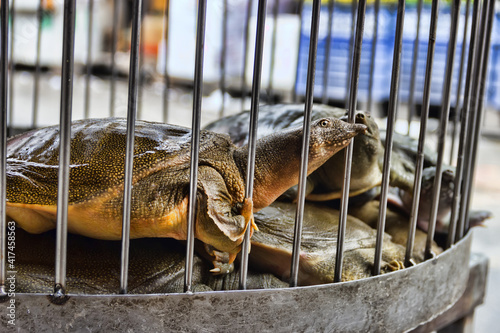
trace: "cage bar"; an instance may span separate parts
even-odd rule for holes
[[[76,0],[65,0],[64,7],[63,44],[62,65],[61,88],[60,129],[59,172],[58,181],[57,212],[57,229],[56,248],[55,277],[54,298],[59,299],[64,298],[66,281],[67,247],[67,230],[68,214],[69,182],[70,147],[73,87],[74,53],[75,27],[75,6]]]
[[[141,18],[142,0],[138,0],[134,2],[133,10],[131,44],[129,75],[128,100],[127,123],[126,152],[125,157],[123,210],[122,229],[122,240],[120,278],[120,294],[127,294],[129,258],[130,234],[131,204],[132,190],[132,178],[134,150],[135,123],[137,114],[138,98],[139,62],[139,47],[141,31]]]
[[[335,4],[335,0],[328,0],[328,10],[327,37],[325,45],[325,49],[323,67],[322,101],[323,105],[328,103],[328,92],[329,76],[330,54],[332,34],[333,22],[333,17]]]
[[[269,71],[268,87],[267,91],[268,99],[267,97],[268,103],[274,104],[275,98],[274,100],[273,83],[275,67],[275,60],[277,32],[278,20],[279,0],[274,0],[272,15],[273,15],[273,27],[271,45],[271,55]]]
[[[12,131],[13,125],[14,90],[15,72],[15,33],[16,11],[16,0],[11,0],[10,3],[11,3],[10,14],[9,16],[11,24],[10,35],[10,71],[9,82],[8,95],[9,93],[8,100],[8,109],[9,107],[8,116],[8,132]]]
[[[227,33],[228,25],[227,27],[228,15],[228,0],[223,0],[223,11],[222,34],[222,38],[219,67],[220,65],[220,78],[219,83],[222,101],[221,100],[221,105],[219,111],[219,116],[221,119],[224,115],[225,109],[226,81],[226,73],[227,51],[226,53],[227,47]]]
[[[113,21],[111,38],[110,69],[111,74],[110,83],[110,115],[112,118],[115,114],[116,85],[117,74],[116,65],[116,57],[117,45],[118,33],[117,35],[119,12],[121,0],[113,0],[113,16],[112,21]]]
[[[422,176],[424,160],[424,149],[427,124],[429,115],[431,86],[434,57],[439,9],[439,0],[433,0],[431,10],[431,18],[429,30],[429,36],[426,67],[422,106],[422,111],[420,121],[420,127],[417,156],[415,169],[415,173],[413,187],[413,197],[410,215],[410,224],[407,241],[405,256],[405,265],[409,266],[413,265],[411,261],[415,238],[420,200]]]
[[[354,45],[355,32],[356,22],[356,9],[358,5],[358,1],[351,1],[351,30],[350,28],[351,33],[349,41],[349,55],[347,59],[347,69],[348,67],[347,73],[351,73],[353,65],[352,61],[353,59],[353,54],[355,51],[353,47]],[[350,104],[350,100],[349,91],[351,84],[350,79],[352,78],[348,75],[346,75],[345,98],[345,107],[348,108]]]
[[[441,188],[442,174],[442,168],[444,153],[444,148],[446,137],[449,116],[453,71],[453,67],[455,56],[457,40],[459,16],[460,16],[460,0],[453,0],[450,34],[450,38],[448,46],[448,50],[442,103],[440,111],[440,126],[438,134],[438,148],[437,146],[438,157],[433,188],[433,197],[427,233],[427,237],[425,253],[426,258],[430,258],[432,256],[431,251],[431,247],[434,236],[437,218],[437,213]]]
[[[44,0],[40,0],[37,9],[37,38],[36,51],[35,70],[33,86],[33,91],[32,114],[32,128],[36,127],[38,116],[39,89],[40,84],[39,83],[41,69],[40,68],[41,39],[42,33],[42,28],[43,10]]]
[[[298,5],[298,13],[300,20],[299,29],[298,44],[297,63],[295,75],[295,78],[292,90],[292,101],[295,103],[299,102],[298,101],[297,88],[299,73],[300,57],[300,52],[302,45],[302,39],[301,35],[303,26],[303,12],[304,4],[305,0],[300,0],[299,4]]]
[[[144,38],[144,29],[142,28],[142,24],[146,11],[145,6],[143,5],[140,12],[141,20],[141,28],[139,38],[139,63],[138,72],[139,70],[138,84],[137,115],[139,119],[143,119],[143,103],[144,83],[145,79],[144,64],[145,53]]]
[[[245,103],[247,91],[246,77],[246,70],[248,63],[248,53],[247,55],[248,49],[249,36],[250,14],[253,3],[253,0],[248,0],[246,9],[245,24],[243,40],[243,65],[241,75],[241,110],[243,111],[245,108]]]
[[[169,106],[169,98],[170,78],[169,74],[168,69],[169,36],[170,14],[170,1],[166,1],[164,5],[164,12],[163,17],[164,31],[163,42],[165,47],[164,49],[165,53],[164,62],[165,65],[163,75],[164,82],[163,97],[163,122],[168,122]]]
[[[265,24],[267,4],[267,0],[259,0],[258,7],[254,61],[252,93],[249,128],[248,147],[248,157],[247,162],[245,197],[251,201],[253,197],[253,191],[255,168],[256,145],[258,124],[258,116],[260,93],[261,78],[262,72],[263,52],[265,35]],[[239,288],[244,290],[247,286],[248,258],[250,247],[250,237],[251,227],[249,224],[246,230],[241,252],[240,277],[239,284]]]
[[[374,260],[373,275],[379,275],[382,255],[383,236],[385,228],[385,222],[387,210],[387,205],[390,167],[392,151],[394,127],[398,104],[398,97],[400,74],[400,68],[404,20],[405,8],[405,0],[399,0],[398,4],[395,39],[394,46],[393,63],[391,79],[390,97],[388,110],[387,125],[385,149],[383,162],[383,176],[382,180],[379,210],[379,216],[377,226],[377,231],[376,246]]]
[[[194,79],[193,102],[192,132],[191,143],[190,183],[187,232],[187,244],[184,289],[185,292],[192,292],[193,259],[194,253],[194,226],[196,214],[196,198],[198,178],[199,143],[202,99],[203,77],[204,50],[206,17],[206,0],[200,0],[198,4],[197,31],[196,36],[195,66]]]
[[[339,221],[334,278],[334,282],[340,282],[342,277],[343,258],[344,250],[345,233],[347,220],[352,160],[354,137],[344,153],[344,180],[342,188],[342,194]],[[357,12],[356,32],[354,40],[354,46],[351,70],[350,86],[350,90],[348,94],[349,98],[348,115],[348,123],[355,123],[355,116],[357,105],[357,98],[361,58],[361,54],[365,20],[366,4],[366,0],[361,0],[358,5]]]
[[[316,61],[321,4],[321,0],[314,0],[312,10],[311,29],[306,89],[306,100],[304,114],[302,143],[301,158],[298,187],[296,215],[295,220],[291,270],[290,277],[290,287],[297,286],[298,276],[301,238],[305,201],[306,182],[309,150],[311,117],[314,97],[314,85]]]
[[[0,297],[6,295],[5,283],[6,281],[6,262],[7,234],[6,229],[7,225],[6,216],[6,154],[7,128],[8,82],[8,36],[9,28],[8,24],[9,18],[9,9],[8,0],[1,0],[0,19],[1,19],[0,54],[0,122],[0,190]]]
[[[374,26],[372,42],[371,46],[370,67],[369,76],[368,99],[368,110],[373,111],[374,107],[373,98],[373,94],[374,74],[375,64],[378,33],[378,29],[380,10],[380,0],[375,0],[374,7]]]
[[[465,58],[467,41],[467,35],[469,22],[470,4],[471,0],[466,0],[466,8],[464,26],[464,33],[462,43],[461,56],[459,72],[458,83],[456,95],[455,112],[453,120],[452,141],[450,151],[450,155],[449,164],[451,165],[453,162],[453,158],[455,154],[455,145],[457,137],[458,120],[460,116],[463,112],[465,105],[460,104],[461,100],[462,84],[464,69]],[[476,37],[471,34],[470,41]],[[469,42],[469,51],[472,46]],[[470,57],[470,50],[469,55]]]
[[[487,66],[489,58],[492,28],[494,17],[495,0],[485,0],[486,4],[482,5],[488,7],[483,13],[481,35],[480,39],[481,47],[479,51],[481,55],[475,60],[478,61],[476,66],[478,70],[478,76],[476,88],[480,87],[477,95],[477,100],[473,100],[476,104],[476,112],[474,134],[472,137],[471,148],[469,160],[470,168],[468,171],[468,177],[466,183],[467,188],[465,193],[466,197],[465,214],[462,216],[465,220],[463,233],[465,234],[468,230],[470,226],[468,217],[470,206],[470,202],[472,194],[472,185],[476,161],[471,159],[477,158],[477,154],[479,138],[484,108],[484,98],[487,75]]]
[[[480,8],[480,0],[474,1],[470,40],[469,45],[469,49],[463,106],[461,112],[461,119],[460,140],[458,150],[454,188],[454,194],[451,213],[450,222],[446,247],[448,248],[454,243],[457,232],[457,224],[459,229],[463,230],[463,224],[458,223],[459,204],[462,196],[462,186],[464,174],[464,150],[467,144],[468,135],[467,130],[473,114],[471,111],[471,102],[473,85],[472,82],[476,63],[475,59],[476,57],[478,20]],[[464,234],[459,230],[460,239]],[[453,134],[453,139],[455,138],[455,134]]]
[[[410,135],[411,122],[415,113],[415,89],[417,68],[418,56],[419,51],[420,33],[421,17],[423,2],[423,0],[418,0],[417,5],[417,13],[416,34],[414,42],[413,51],[412,66],[411,73],[412,73],[410,82],[408,108],[408,129],[407,134]]]
[[[89,118],[90,100],[90,93],[92,56],[92,39],[93,27],[94,5],[94,0],[89,0],[88,5],[88,38],[86,68],[85,86],[84,99],[84,118]]]

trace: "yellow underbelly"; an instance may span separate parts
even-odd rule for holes
[[[72,233],[98,239],[111,240],[117,240],[121,239],[122,229],[122,214],[111,214],[100,206],[94,202],[70,205],[68,208],[68,231]],[[178,239],[186,239],[186,233],[188,198],[185,198],[178,206],[171,210],[166,215],[159,217],[144,216],[138,217],[131,218],[130,234],[130,238],[161,237],[168,237]],[[20,227],[30,233],[41,233],[56,228],[57,205],[55,206],[15,203],[7,202],[6,209],[6,215],[16,222]]]

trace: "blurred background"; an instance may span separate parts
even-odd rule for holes
[[[142,22],[138,119],[167,122],[187,126],[191,125],[197,5],[196,0],[144,0]],[[63,8],[63,0],[12,0],[9,90],[9,130],[11,134],[28,129],[59,123]],[[78,0],[76,13],[75,66],[73,108],[73,120],[90,117],[127,116],[131,10],[131,0]],[[257,1],[237,0],[209,0],[207,12],[202,113],[202,126],[222,116],[249,109],[253,66]],[[486,223],[487,227],[474,231],[473,249],[490,257],[490,271],[486,303],[476,312],[475,325],[477,332],[497,332],[495,316],[500,312],[500,231],[500,48],[499,3],[497,3],[490,50],[485,99],[485,111],[473,199],[473,208],[491,210],[496,217]],[[261,103],[303,102],[305,93],[312,1],[268,0],[262,81]],[[397,1],[368,1],[361,57],[358,99],[358,109],[369,111],[378,118],[380,126],[384,127],[389,98],[396,19]],[[315,102],[344,107],[348,101],[349,81],[356,5],[347,0],[323,1],[322,5],[314,95]],[[407,1],[403,40],[402,65],[396,130],[417,137],[426,63],[431,1]],[[452,156],[458,144],[452,145],[451,137],[456,136],[466,77],[468,46],[472,8],[469,2],[462,1],[453,77],[447,156]],[[433,71],[428,145],[436,145],[450,30],[450,2],[441,1]],[[453,156],[444,160],[454,164]]]

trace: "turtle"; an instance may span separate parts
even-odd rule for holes
[[[393,151],[393,156],[391,161],[390,180],[390,184],[395,188],[392,195],[389,196],[389,202],[409,214],[412,210],[415,171],[418,152],[418,141],[411,137],[403,135],[394,132]],[[432,205],[434,184],[437,170],[438,155],[436,151],[424,144],[423,155],[423,165],[421,185],[421,191],[419,199],[419,207],[417,220],[418,226],[423,230],[427,232],[430,215]],[[436,222],[436,232],[444,235],[448,233],[450,214],[452,209],[455,186],[455,167],[447,164],[443,164],[441,170],[441,186],[438,198],[438,206]],[[482,225],[484,221],[492,217],[491,212],[484,210],[474,210],[469,213],[470,226]],[[385,131],[381,131],[381,141],[385,143]]]
[[[184,279],[186,247],[174,239],[132,239],[130,243],[130,256],[127,294],[183,293],[184,289]],[[118,241],[109,241],[94,239],[69,233],[68,238],[67,267],[66,290],[72,294],[113,294],[119,291],[120,276],[119,260],[122,244]],[[30,234],[19,228],[16,232],[16,293],[40,293],[49,294],[53,293],[55,240],[56,236],[53,230],[40,235]],[[239,288],[239,271],[218,275],[209,274],[209,265],[205,260],[195,253],[193,258],[192,291],[197,292],[219,290],[234,290]],[[249,271],[247,277],[247,289],[282,288],[289,286],[270,273],[260,273]]]
[[[378,126],[369,113],[357,112],[355,116],[355,123],[362,124],[367,127],[367,131],[357,136],[353,142],[353,161],[351,171],[350,191],[349,196],[355,196],[363,193],[376,186],[380,185],[382,176],[378,162],[379,156],[382,150]],[[344,177],[344,154],[336,154],[308,177],[306,191],[307,201],[326,201],[340,198]],[[258,127],[257,136],[262,137],[279,130],[302,125],[304,112],[304,104],[278,104],[276,105],[262,105],[259,110]],[[248,110],[234,115],[225,117],[207,125],[205,129],[221,133],[229,134],[234,143],[239,147],[247,143],[249,115]],[[315,120],[325,117],[331,117],[346,120],[346,110],[314,103],[311,118]],[[297,196],[297,188],[291,188],[282,199],[293,201]]]
[[[298,280],[298,285],[309,285],[329,283],[334,282],[334,274],[338,229],[338,221],[339,211],[320,203],[306,202],[304,209]],[[258,212],[254,216],[258,229],[251,238],[252,250],[249,256],[249,261],[251,269],[274,273],[279,278],[286,281],[290,275],[295,219],[295,203],[277,201]],[[373,265],[373,259],[376,240],[376,231],[360,220],[348,215],[346,225],[342,277],[342,281],[348,281],[370,277]],[[403,262],[405,251],[403,246],[391,242],[390,235],[384,233],[384,239],[382,255],[381,272],[386,273],[404,268]]]
[[[240,249],[248,224],[253,225],[253,213],[267,206],[286,190],[298,182],[302,136],[302,127],[287,129],[257,140],[253,199],[245,198],[245,176],[249,147],[235,147],[228,136],[208,131],[200,131],[199,161],[195,237],[203,242],[213,261],[215,274],[226,273],[232,269],[232,263]],[[124,159],[126,146],[127,120],[119,118],[77,120],[72,123],[68,203],[68,232],[99,239],[116,240],[121,239],[124,183]],[[170,237],[180,240],[186,239],[191,141],[191,130],[183,127],[137,120],[135,133],[130,232],[130,238],[157,237]],[[59,126],[51,126],[22,134],[8,139],[6,172],[7,184],[6,215],[29,233],[40,233],[56,228],[58,163],[59,151]],[[364,125],[347,123],[333,118],[322,118],[312,123],[308,172],[312,172],[330,157],[348,144],[352,137],[367,130]]]
[[[409,228],[409,221],[408,216],[399,210],[388,206],[386,213],[385,226],[385,232],[392,236],[391,241],[406,247]],[[377,200],[372,200],[360,206],[354,207],[350,207],[348,211],[350,215],[359,219],[367,224],[371,227],[376,228],[378,223],[380,202]],[[415,229],[415,239],[412,254],[413,263],[415,264],[425,261],[425,251],[427,235],[426,231]],[[431,242],[431,250],[433,254],[437,255],[443,252],[443,249],[434,241]]]

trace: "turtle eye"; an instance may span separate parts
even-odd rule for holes
[[[324,120],[321,120],[319,125],[322,127],[328,127],[328,126],[330,122],[326,119],[322,119]]]

